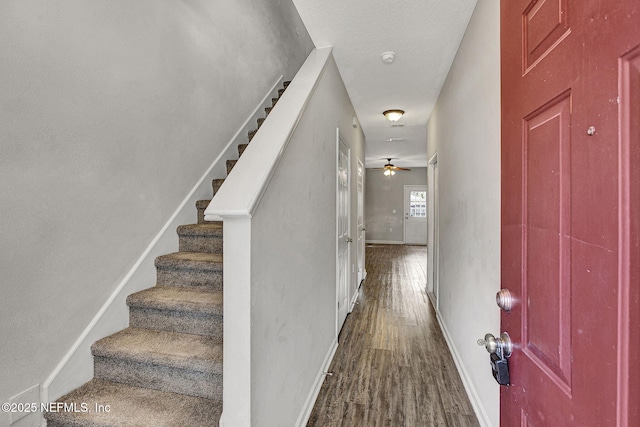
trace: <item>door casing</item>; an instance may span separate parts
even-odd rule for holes
[[[336,164],[336,285],[336,296],[337,300],[336,307],[336,336],[338,336],[349,310],[349,294],[351,273],[350,269],[351,257],[351,235],[350,230],[351,214],[350,179],[351,175],[350,158],[350,148],[340,133],[338,128],[336,134],[337,155]]]
[[[439,221],[438,212],[439,208],[438,195],[438,158],[436,152],[429,161],[428,166],[428,181],[427,185],[428,197],[428,240],[427,244],[428,248],[427,283],[427,292],[437,309],[438,291],[438,262],[439,240]]]

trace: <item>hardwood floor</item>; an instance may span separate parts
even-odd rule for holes
[[[426,248],[419,246],[387,245],[368,245],[366,249],[366,267],[368,275],[361,288],[357,304],[347,319],[340,335],[339,346],[329,371],[334,375],[326,377],[307,426],[320,427],[392,426],[419,427],[438,426],[463,427],[479,425],[460,379],[425,291],[426,277]]]

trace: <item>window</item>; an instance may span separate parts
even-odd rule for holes
[[[411,191],[410,196],[410,210],[409,214],[411,218],[426,218],[427,214],[426,207],[426,191]]]

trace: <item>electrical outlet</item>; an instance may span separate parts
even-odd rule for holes
[[[396,214],[396,209],[393,209],[392,212],[394,214]]]
[[[392,228],[390,228],[389,230],[390,234],[392,232]]]
[[[10,398],[9,404],[17,406],[15,408],[19,410],[11,413],[10,422],[12,425],[18,421],[28,416],[30,421],[31,422],[26,422],[20,423],[20,426],[40,426],[40,391],[39,384],[36,385]],[[35,407],[35,411],[31,410]]]

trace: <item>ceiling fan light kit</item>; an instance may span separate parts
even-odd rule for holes
[[[394,165],[390,162],[392,158],[387,158],[388,162],[381,168],[372,168],[374,169],[381,170],[385,171],[382,173],[386,176],[391,176],[395,175],[396,171],[400,170],[403,171],[409,171],[412,169],[398,167]]]
[[[404,111],[399,109],[391,109],[383,112],[383,114],[389,121],[394,122],[398,121],[402,116],[404,113]]]

